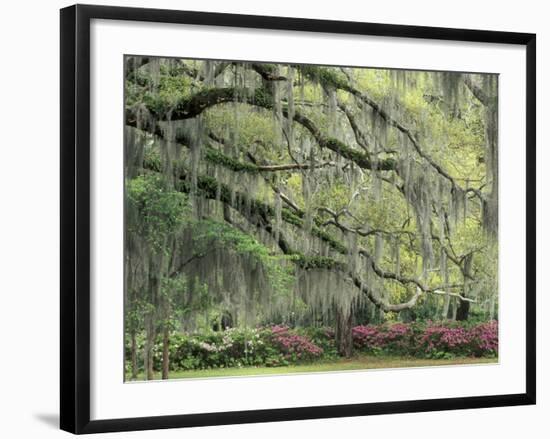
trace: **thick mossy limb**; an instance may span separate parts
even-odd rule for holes
[[[172,120],[190,119],[197,116],[210,107],[217,105],[234,101],[236,95],[245,96],[244,103],[270,110],[274,108],[273,94],[266,88],[258,88],[251,93],[246,89],[240,89],[231,87],[219,89],[205,89],[188,98],[183,100],[172,108],[168,107],[166,103],[156,100],[145,103],[151,116],[151,120],[167,120],[167,116]],[[376,164],[372,162],[367,154],[354,149],[337,139],[324,135],[311,119],[295,110],[292,119],[307,129],[315,139],[320,147],[329,149],[343,157],[354,162],[363,169],[396,170],[396,161],[392,159],[379,160]],[[131,126],[136,126],[137,115],[134,108],[126,108],[126,123]],[[155,134],[159,131],[154,126],[144,126],[143,128]],[[283,116],[289,117],[288,107],[283,106],[282,110]]]
[[[370,159],[368,155],[364,153],[351,148],[344,143],[334,138],[323,138],[319,143],[321,147],[325,147],[352,161],[362,168],[366,169],[391,171],[396,169],[397,162],[393,159],[389,158],[375,163]]]
[[[300,268],[305,269],[324,269],[341,271],[345,271],[346,267],[344,263],[337,260],[333,258],[321,256],[306,256],[299,253],[295,253],[291,258]]]
[[[325,87],[329,87],[337,89],[347,90],[349,88],[349,84],[343,76],[338,74],[333,70],[326,68],[317,66],[309,65],[300,65],[296,67],[298,67],[304,76],[311,80],[320,84]]]
[[[251,163],[243,162],[232,158],[218,150],[208,147],[210,148],[205,148],[204,159],[209,162],[215,164],[220,165],[235,172],[244,172],[253,174],[257,174],[259,171],[259,167]]]

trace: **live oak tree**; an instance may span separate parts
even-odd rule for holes
[[[136,332],[145,331],[144,365],[149,379],[153,372],[153,345],[156,334],[163,334],[163,379],[168,375],[168,345],[170,330],[277,323],[334,326],[339,352],[347,357],[352,353],[351,328],[357,322],[418,318],[441,319],[495,318],[498,303],[497,286],[498,173],[497,132],[498,79],[495,75],[414,71],[138,57],[125,58],[125,167],[127,199],[126,233],[126,334],[131,340],[132,364],[136,367]]]

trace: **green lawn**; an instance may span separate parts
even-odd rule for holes
[[[280,367],[250,367],[183,371],[170,373],[170,379],[219,377],[264,375],[317,372],[340,371],[345,371],[367,369],[394,368],[456,365],[497,363],[499,359],[493,358],[471,358],[467,357],[461,358],[431,360],[433,359],[421,359],[410,357],[382,356],[360,355],[350,359],[341,359],[329,362],[321,362],[310,364]],[[136,381],[142,381],[144,377],[142,373]],[[155,375],[155,379],[160,379],[160,373]]]

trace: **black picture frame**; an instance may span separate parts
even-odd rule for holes
[[[166,428],[356,416],[536,404],[535,304],[536,280],[536,161],[536,38],[534,34],[351,22],[167,10],[81,5],[74,5],[61,10],[61,115],[61,207],[60,338],[61,383],[60,392],[60,428],[77,434]],[[526,392],[515,394],[341,405],[143,417],[122,419],[90,420],[90,174],[90,23],[92,19],[122,20],[279,30],[379,36],[520,45],[526,47],[526,145],[527,149],[526,270]]]

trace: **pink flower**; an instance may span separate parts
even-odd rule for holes
[[[280,348],[286,358],[291,358],[294,354],[298,359],[307,358],[313,358],[321,356],[323,353],[323,349],[313,343],[310,339],[305,336],[291,332],[289,328],[285,326],[273,326],[271,329],[274,344]]]

